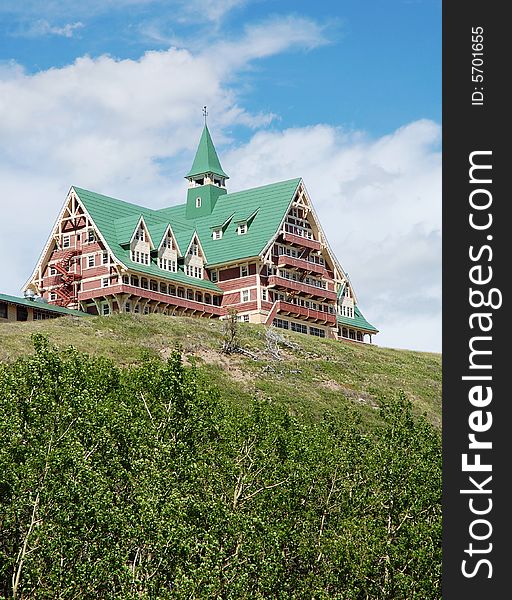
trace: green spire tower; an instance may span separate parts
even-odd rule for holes
[[[205,123],[193,163],[191,168],[185,177],[190,182],[187,194],[186,218],[200,217],[211,213],[218,198],[227,192],[225,183],[228,176],[222,168],[209,131],[206,122],[206,106],[203,110]]]

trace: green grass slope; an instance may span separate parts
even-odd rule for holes
[[[401,389],[412,403],[414,412],[423,415],[437,427],[441,427],[441,355],[327,340],[276,330],[283,340],[278,345],[279,356],[275,358],[269,350],[264,326],[239,324],[239,344],[247,352],[228,355],[222,352],[223,324],[216,320],[170,317],[159,315],[113,315],[108,317],[65,317],[54,320],[0,325],[0,361],[8,362],[33,351],[31,335],[40,332],[60,347],[73,346],[92,355],[107,356],[121,366],[136,364],[143,354],[167,358],[178,343],[181,348],[186,364],[195,364],[200,375],[219,388],[226,399],[239,403],[249,403],[252,398],[263,398],[288,406],[293,413],[317,417],[328,411],[339,413],[348,407],[357,410],[369,426],[378,419],[378,401],[382,398],[395,398]]]

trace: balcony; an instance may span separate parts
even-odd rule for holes
[[[78,300],[83,301],[100,297],[119,294],[129,294],[172,306],[176,306],[193,313],[206,313],[217,316],[221,316],[225,314],[225,309],[219,306],[196,301],[178,296],[162,293],[126,284],[119,284],[78,293]]]
[[[275,275],[271,275],[268,279],[268,287],[282,288],[302,293],[308,296],[331,300],[336,300],[336,293],[335,291],[296,281]]]
[[[320,242],[308,237],[304,237],[301,235],[287,231],[283,231],[283,237],[284,241],[291,244],[310,248],[316,250],[320,250],[321,246]]]
[[[320,274],[324,276],[328,276],[328,273],[324,265],[313,262],[305,259],[292,257],[285,254],[278,257],[278,266],[289,266],[295,268],[304,270],[310,272]]]
[[[336,324],[336,314],[307,308],[289,302],[281,301],[277,301],[276,306],[276,313],[292,315],[318,322],[334,325]]]

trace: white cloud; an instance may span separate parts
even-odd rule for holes
[[[76,30],[83,28],[84,24],[80,21],[59,26],[51,25],[45,18],[40,20],[36,21],[29,26],[18,29],[15,35],[22,37],[35,37],[50,36],[54,35],[69,38],[73,37]]]
[[[441,183],[440,126],[430,121],[417,121],[379,139],[369,139],[361,132],[348,132],[326,125],[280,131],[259,131],[248,144],[230,151],[225,157],[223,164],[238,189],[296,176],[303,177],[332,247],[354,284],[360,305],[368,319],[382,330],[377,339],[380,344],[440,351],[441,269]]]
[[[325,42],[320,26],[304,19],[287,18],[248,28],[239,40],[220,42],[208,52],[172,48],[167,51],[146,53],[138,60],[117,60],[106,55],[95,59],[85,56],[66,66],[28,75],[17,63],[0,65],[0,194],[3,222],[9,224],[0,238],[2,292],[17,293],[32,269],[70,185],[78,185],[149,206],[158,207],[182,202],[185,190],[183,175],[188,168],[201,130],[201,106],[211,106],[209,122],[218,149],[231,142],[226,133],[235,124],[259,129],[247,143],[221,152],[222,163],[230,175],[230,190],[302,175],[334,249],[345,269],[350,273],[365,315],[383,331],[376,340],[388,345],[440,350],[440,339],[435,325],[439,323],[440,279],[440,185],[439,126],[429,121],[414,122],[380,139],[370,139],[362,132],[348,132],[325,124],[282,131],[266,130],[274,115],[249,113],[240,105],[232,82],[253,60],[294,48],[310,48]]]

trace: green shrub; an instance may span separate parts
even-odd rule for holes
[[[122,370],[106,359],[81,354],[71,348],[60,352],[40,336],[34,338],[36,354],[0,367],[0,595],[21,598],[255,598],[432,599],[440,597],[441,530],[441,454],[439,434],[423,420],[413,420],[410,404],[398,393],[396,401],[381,405],[381,427],[370,435],[353,413],[341,417],[328,415],[319,423],[301,420],[269,402],[255,401],[250,410],[234,411],[219,393],[202,382],[193,368],[183,367],[178,350],[165,363],[147,356],[138,367]]]

